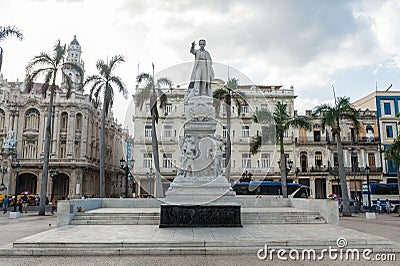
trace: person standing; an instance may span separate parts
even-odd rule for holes
[[[389,200],[387,198],[385,204],[386,202],[386,210],[387,214],[390,214],[391,212],[391,205]]]
[[[382,212],[382,205],[380,200],[378,197],[377,202],[377,210],[380,215]]]
[[[22,214],[23,212],[27,213],[28,198],[26,194],[25,193],[21,199],[22,203]]]
[[[7,196],[5,196],[3,200],[3,214],[5,214],[7,212],[9,203],[9,200]]]

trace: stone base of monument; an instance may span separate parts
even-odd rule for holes
[[[241,206],[236,201],[235,194],[230,185],[226,180],[224,176],[221,175],[213,180],[205,178],[203,180],[199,178],[195,181],[188,179],[182,179],[178,177],[171,184],[164,200],[165,203],[161,205],[160,222],[160,227],[241,227]]]
[[[169,205],[163,204],[161,207],[160,223],[159,227],[163,228],[164,227],[241,227],[241,214],[240,205]]]

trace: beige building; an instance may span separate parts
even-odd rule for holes
[[[251,174],[254,180],[261,180],[265,179],[278,181],[280,177],[278,164],[279,156],[279,150],[275,144],[274,128],[269,128],[269,138],[262,147],[261,152],[254,156],[250,155],[249,145],[251,137],[261,132],[262,125],[253,123],[253,114],[258,110],[264,109],[273,110],[276,101],[282,101],[288,104],[288,112],[293,116],[294,112],[293,101],[295,97],[293,88],[286,89],[282,86],[239,86],[239,90],[243,92],[246,96],[248,104],[243,106],[239,116],[235,106],[232,107],[231,135],[232,147],[231,181],[238,181],[242,176]],[[159,153],[161,173],[163,177],[163,184],[164,190],[168,189],[170,183],[176,175],[180,155],[179,146],[179,137],[183,137],[183,127],[186,120],[184,112],[184,98],[187,89],[175,88],[162,90],[168,97],[168,103],[163,111],[159,112],[160,118],[156,129],[159,143]],[[135,105],[134,124],[134,156],[135,162],[134,175],[140,187],[139,194],[154,194],[154,176],[150,173],[154,170],[151,142],[151,131],[150,106],[148,102],[143,104],[142,109]],[[216,134],[221,136],[226,142],[226,107],[222,105],[217,119],[218,123]],[[291,128],[285,136],[285,151],[293,159],[294,143],[294,132]],[[223,167],[226,167],[225,156],[223,153]]]
[[[68,100],[61,86],[57,91],[54,99],[53,122],[51,127],[52,133],[49,170],[52,177],[48,183],[47,193],[50,197],[54,185],[54,194],[56,199],[67,198],[79,198],[83,196],[95,196],[99,194],[99,146],[101,110],[95,108],[87,95],[75,90]],[[41,84],[36,83],[32,93],[24,93],[24,84],[20,82],[7,82],[1,75],[0,80],[0,145],[7,137],[11,130],[17,142],[17,153],[14,159],[2,153],[2,165],[7,166],[8,171],[5,175],[4,184],[7,188],[3,193],[14,193],[16,182],[16,175],[15,166],[18,160],[21,167],[18,182],[18,193],[27,190],[35,194],[40,193],[42,178],[43,151],[45,127],[49,102],[49,98],[43,98],[40,92]],[[105,135],[106,149],[106,195],[123,192],[125,186],[114,186],[124,174],[119,165],[119,160],[125,156],[125,135],[120,124],[116,123],[111,112],[106,121],[106,131]],[[83,62],[80,58],[81,50],[75,36],[68,49],[68,60],[78,63],[83,67]],[[70,70],[66,70],[75,82],[79,79],[79,75]]]
[[[257,124],[253,122],[253,115],[257,110],[266,109],[273,112],[276,101],[281,101],[287,104],[287,111],[292,117],[297,115],[294,109],[294,101],[295,97],[293,88],[286,89],[282,86],[239,86],[239,90],[243,92],[246,96],[247,105],[243,105],[239,116],[235,106],[232,107],[231,135],[232,147],[231,182],[237,181],[242,177],[251,176],[252,180],[280,181],[279,158],[279,147],[276,143],[276,136],[273,124]],[[306,115],[312,120],[313,130],[309,131],[294,128],[290,128],[284,135],[284,146],[287,157],[293,160],[293,165],[288,174],[288,182],[301,183],[310,186],[314,198],[326,198],[332,193],[340,194],[338,181],[336,145],[329,130],[325,132],[321,129],[318,120],[312,118],[310,110]],[[364,168],[368,164],[371,169],[371,180],[377,182],[382,180],[382,173],[380,161],[378,134],[376,130],[371,133],[370,128],[376,129],[376,112],[364,111],[360,113],[361,129],[357,137],[347,121],[342,122],[345,164],[347,171],[347,184],[352,196],[355,190],[360,194],[362,184],[366,179]],[[163,91],[168,97],[168,104],[163,111],[159,113],[160,119],[156,129],[159,143],[159,152],[161,172],[164,189],[168,189],[170,183],[176,175],[176,167],[179,167],[179,137],[183,137],[183,127],[185,123],[184,104],[185,89],[176,88]],[[153,157],[151,143],[151,122],[149,101],[143,105],[142,109],[135,107],[134,124],[134,151],[135,165],[134,174],[141,189],[138,193],[145,194],[154,194],[154,179],[151,173],[153,167]],[[218,123],[216,134],[221,135],[226,142],[226,108],[222,106],[217,117]],[[249,145],[251,137],[261,133],[263,137],[263,144],[260,152],[255,155],[250,154]],[[355,176],[352,170],[351,150],[348,148],[353,148],[353,157],[355,168]],[[223,154],[223,168],[227,165]]]
[[[305,116],[310,118],[312,122],[312,131],[307,131],[303,129],[296,130],[295,145],[296,154],[295,159],[296,170],[294,179],[299,183],[307,185],[311,187],[315,198],[325,198],[332,194],[340,194],[337,149],[335,137],[333,137],[330,128],[323,130],[320,126],[320,120],[312,117],[311,111],[307,111]],[[379,137],[377,132],[370,129],[377,129],[376,120],[376,112],[370,111],[359,111],[360,130],[358,136],[352,127],[350,121],[341,121],[341,129],[347,184],[349,195],[354,196],[356,191],[358,196],[361,194],[362,184],[365,183],[367,178],[365,170],[367,164],[370,168],[370,182],[382,182],[382,169],[380,161]]]

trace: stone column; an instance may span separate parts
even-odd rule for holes
[[[72,158],[74,154],[75,136],[75,111],[73,111],[71,110],[68,115],[67,134],[67,158]]]
[[[88,114],[82,113],[82,117],[81,126],[82,124],[81,131],[81,147],[80,145],[81,153],[81,158],[86,158],[87,154],[87,149],[88,149],[87,145],[88,141],[88,132],[91,130],[88,130],[89,124]]]
[[[51,141],[52,145],[51,146],[51,150],[50,157],[53,158],[57,158],[58,156],[57,157],[58,152],[57,149],[59,146],[58,139],[59,141],[59,122],[60,124],[59,117],[59,112],[57,108],[54,112],[54,116],[52,117],[53,121],[53,129]]]
[[[312,198],[314,198],[315,200],[316,194],[315,179],[315,177],[310,177],[310,186],[312,194]]]

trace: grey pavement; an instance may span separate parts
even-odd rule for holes
[[[282,261],[275,258],[272,262],[268,260],[259,260],[255,254],[236,255],[232,251],[232,255],[141,255],[119,256],[26,256],[20,257],[16,256],[10,257],[4,256],[0,257],[0,265],[247,265],[251,264],[258,265],[378,265],[378,262],[329,260],[326,258],[322,261],[313,262],[307,261]],[[397,213],[392,215],[378,215],[376,220],[366,220],[363,216],[359,215],[352,217],[341,217],[340,222],[341,226],[332,226],[333,231],[327,235],[323,229],[323,225],[312,225],[308,227],[304,225],[264,225],[244,226],[243,230],[247,233],[239,237],[248,237],[248,233],[254,230],[253,234],[260,234],[282,239],[290,232],[298,232],[293,237],[300,239],[302,235],[308,239],[315,239],[324,240],[344,235],[349,239],[364,238],[379,240],[386,238],[392,241],[398,241],[399,237],[398,233],[400,226],[400,218]],[[38,216],[36,211],[21,215],[21,219],[9,219],[7,215],[0,215],[0,245],[10,245],[15,240],[43,237],[56,236],[55,232],[64,230],[60,228],[54,229],[56,222],[55,215]],[[97,228],[95,234],[99,235],[99,239],[105,237],[108,231],[109,238],[115,234],[126,239],[134,235],[138,236],[142,235],[163,238],[157,226],[102,226]],[[83,226],[68,226],[72,230],[66,234],[66,238],[80,238],[85,231],[91,231]],[[193,239],[197,230],[189,229],[178,230],[168,229],[161,232],[174,231],[173,237],[186,239],[190,233]],[[202,236],[211,237],[207,232],[212,231],[199,229],[198,232],[202,232]],[[384,265],[398,265],[398,262],[379,262]],[[398,261],[400,254],[396,254]],[[370,231],[371,227],[376,229]],[[30,236],[39,233],[35,236]]]

